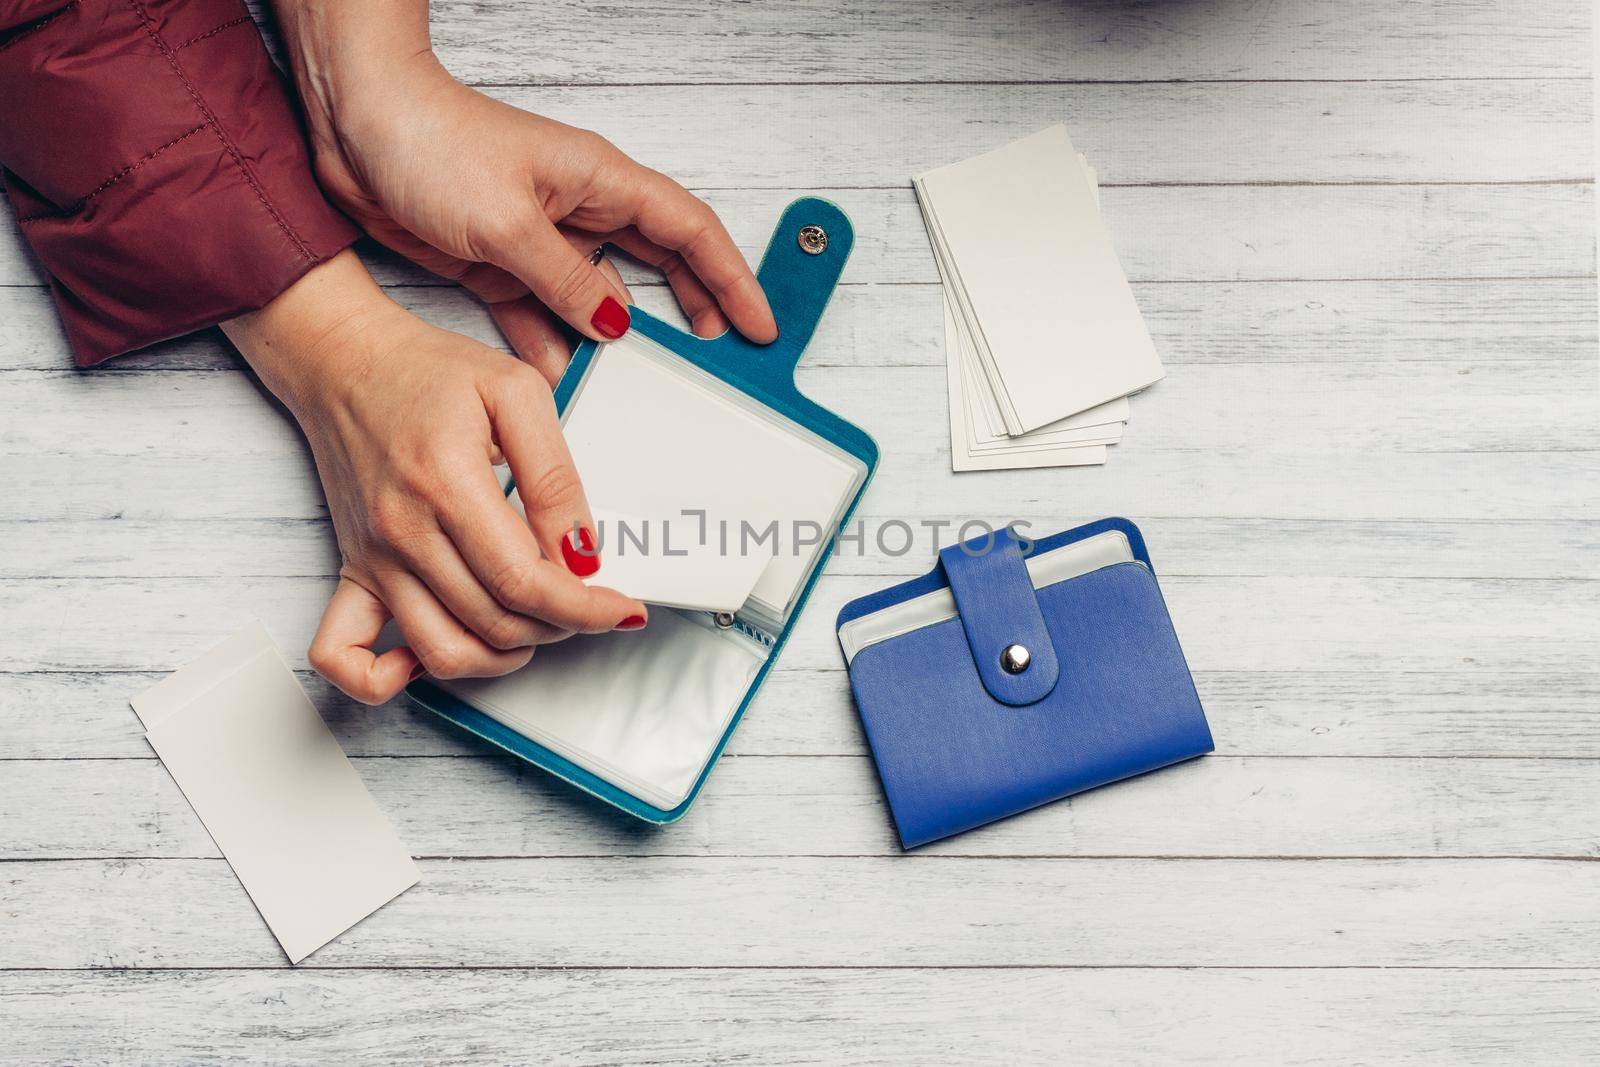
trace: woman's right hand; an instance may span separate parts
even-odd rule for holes
[[[315,269],[267,306],[223,326],[268,387],[292,412],[310,441],[343,558],[339,582],[310,650],[311,665],[350,696],[371,704],[387,701],[424,670],[440,678],[502,675],[527,663],[535,646],[568,636],[644,626],[645,605],[610,589],[580,582],[600,565],[592,551],[594,523],[559,426],[549,385],[532,367],[463,336],[430,326],[389,301],[349,251]],[[506,500],[492,468],[502,457],[509,462],[529,518],[525,522]],[[391,615],[407,644],[376,657],[370,647]]]

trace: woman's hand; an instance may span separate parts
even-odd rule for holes
[[[339,582],[310,650],[311,665],[352,697],[372,704],[386,701],[424,670],[442,678],[501,675],[527,663],[535,646],[580,633],[636,628],[646,623],[645,606],[608,588],[585,586],[573,572],[589,576],[600,566],[591,541],[573,544],[575,528],[593,537],[594,524],[560,430],[548,383],[520,362],[462,336],[430,326],[401,309],[378,289],[353,253],[347,251],[308,274],[266,307],[223,326],[265,383],[289,408],[308,437],[325,491],[343,559]],[[510,464],[529,517],[525,522],[507,502],[492,468],[502,457]],[[408,645],[376,657],[369,647],[392,614]]]
[[[755,277],[712,210],[674,181],[635,162],[597,135],[519,110],[457,83],[435,59],[428,42],[426,4],[417,0],[363,0],[327,5],[281,0],[277,8],[307,115],[318,176],[329,196],[380,241],[438,274],[460,281],[487,302],[515,350],[554,382],[569,354],[545,307],[588,338],[611,339],[626,331],[628,318],[620,279],[589,264],[589,253],[607,241],[663,271],[697,334],[713,337],[732,325],[762,344],[776,338],[776,324]]]

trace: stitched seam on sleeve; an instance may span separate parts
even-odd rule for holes
[[[36,23],[17,33],[0,44],[0,52],[42,29],[79,6],[79,0],[71,0],[61,8]]]
[[[159,49],[175,74],[179,78],[208,125],[214,132],[228,156],[274,221],[301,257],[316,263],[317,257],[294,231],[269,199],[256,177],[245,164],[239,151],[199,92],[188,77],[173,51],[156,30],[152,20],[138,0],[126,0],[141,22],[147,34]]]
[[[177,52],[207,39],[226,30],[252,21],[251,16],[247,14],[219,25],[208,31],[191,38],[173,47],[172,51]]]
[[[82,210],[89,202],[112,186],[161,154],[195,134],[207,128],[205,123],[201,123],[149,152],[137,160],[114,173],[89,192],[65,207],[56,210],[40,212],[18,218],[18,223],[27,223],[42,219],[68,216]]]

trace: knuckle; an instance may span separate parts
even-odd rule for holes
[[[488,581],[489,591],[500,604],[519,612],[534,613],[541,605],[540,591],[531,566],[523,563],[513,563],[502,566]]]
[[[581,129],[575,131],[573,143],[573,161],[581,166],[586,167],[591,180],[606,173],[628,158],[607,137],[593,130]]]
[[[474,251],[480,260],[495,261],[502,258],[513,249],[526,240],[531,228],[531,208],[513,202],[502,209],[486,215],[478,224]]]
[[[582,500],[582,488],[575,469],[564,463],[555,463],[547,466],[536,475],[531,485],[519,486],[525,506],[530,509],[549,510],[559,513],[571,513]]]
[[[704,239],[714,234],[721,229],[720,221],[716,213],[706,201],[697,196],[689,194],[690,203],[689,210],[696,226],[696,237]]]
[[[503,395],[515,398],[519,404],[537,404],[550,406],[553,412],[553,395],[548,383],[536,369],[518,359],[507,358],[499,362],[490,372],[491,388]]]
[[[385,702],[386,695],[379,690],[377,682],[364,674],[361,678],[348,680],[345,690],[349,696],[361,703],[370,706],[374,706]]]
[[[695,209],[692,213],[692,226],[679,248],[686,258],[692,258],[704,250],[706,244],[712,236],[713,231],[711,220],[701,212]]]
[[[493,648],[504,650],[520,648],[532,643],[529,639],[529,627],[526,620],[507,612],[501,612],[496,615],[480,633],[483,640]]]
[[[665,279],[671,282],[683,275],[688,269],[687,261],[680,254],[673,252],[664,257],[658,265]]]
[[[419,524],[404,500],[397,494],[385,494],[370,502],[368,506],[369,524],[372,532],[381,543],[397,547],[415,539],[418,532]]]
[[[702,225],[694,230],[680,247],[680,253],[686,262],[708,263],[716,259],[718,251],[714,228],[708,225]],[[720,298],[734,282],[727,278],[703,279],[707,289]]]
[[[437,642],[419,649],[413,646],[413,651],[423,663],[430,674],[442,679],[451,679],[463,677],[471,668],[470,658],[463,647],[456,643]]]
[[[572,307],[577,305],[586,292],[594,283],[596,275],[594,269],[581,257],[574,257],[573,261],[556,285],[551,295],[554,303],[560,307]]]

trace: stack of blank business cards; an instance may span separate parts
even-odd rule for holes
[[[953,467],[954,471],[1104,464],[1109,446],[1120,442],[1129,412],[1128,397],[1160,379],[1164,372],[1100,216],[1096,172],[1074,148],[1064,127],[1058,125],[983,155],[928,172],[913,179],[943,285]]]

